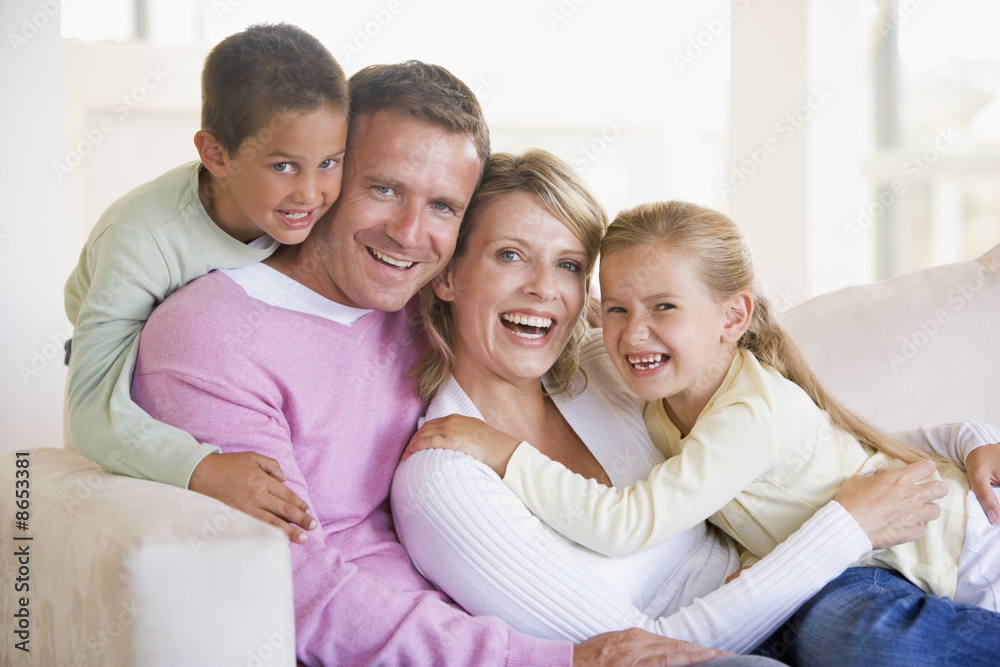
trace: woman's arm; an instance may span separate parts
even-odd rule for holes
[[[845,508],[834,502],[825,507],[782,545],[739,578],[668,617],[649,619],[593,568],[591,561],[602,557],[568,542],[532,515],[494,473],[468,456],[445,450],[431,450],[410,458],[399,467],[393,484],[392,501],[397,532],[420,571],[471,613],[497,615],[517,629],[544,638],[579,640],[598,633],[635,626],[660,634],[726,650],[746,651],[760,642],[802,603],[872,547],[869,538]],[[911,524],[924,517],[886,495],[903,472],[893,471],[890,477],[856,478],[851,488],[858,489],[847,503],[862,517],[875,540],[886,542],[885,527],[902,523],[899,516],[909,512]],[[675,582],[679,591],[685,582]]]
[[[924,426],[918,429],[892,433],[893,437],[900,439],[928,453],[965,465],[970,454],[978,448],[983,446],[1000,443],[1000,431],[987,423],[975,421],[945,424],[934,426]]]
[[[971,487],[992,525],[1000,522],[1000,504],[993,490],[993,486],[1000,486],[1000,430],[982,422],[971,421],[930,427],[926,426],[916,430],[895,433],[893,435],[925,451],[959,463],[965,466]]]

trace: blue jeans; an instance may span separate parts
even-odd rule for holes
[[[994,667],[1000,663],[1000,615],[980,608],[956,604],[952,600],[928,595],[893,571],[875,568],[850,568],[831,582],[801,608],[769,639],[753,652],[791,664],[811,667],[864,665],[895,666],[988,665]]]

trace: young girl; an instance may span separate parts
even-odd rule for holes
[[[605,346],[616,367],[636,393],[649,402],[644,415],[653,440],[669,458],[645,480],[628,489],[609,488],[572,473],[539,453],[532,445],[498,434],[487,443],[480,431],[476,443],[443,441],[490,464],[536,515],[567,537],[607,555],[622,556],[653,546],[707,518],[742,545],[745,566],[766,555],[828,501],[849,476],[899,466],[928,456],[881,432],[841,406],[826,393],[776,319],[769,303],[758,291],[747,244],[732,221],[720,213],[684,202],[644,205],[618,215],[602,244],[600,277]],[[962,472],[941,461],[938,475],[950,487],[939,519],[928,524],[922,539],[872,553],[860,564],[895,569],[926,592],[996,611],[1000,566],[1000,544],[987,545],[998,536],[977,503]],[[997,442],[997,434],[987,427],[982,428],[986,442]]]

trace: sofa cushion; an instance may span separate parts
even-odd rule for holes
[[[14,452],[0,452],[0,522],[16,537],[27,537],[31,540],[5,541],[7,555],[0,557],[0,578],[10,590],[22,564],[12,557],[13,545],[27,545],[26,565],[30,652],[19,651],[10,632],[0,644],[0,665],[164,665],[294,665],[295,661],[291,572],[288,540],[281,531],[208,497],[172,486],[111,474],[72,450],[39,448],[28,451],[29,513],[26,530],[17,528],[13,496],[17,478]]]
[[[1000,245],[976,260],[936,267],[877,283],[843,289],[816,297],[786,312],[782,320],[827,388],[841,401],[887,431],[897,431],[924,425],[975,419],[1000,426],[1000,312]]]

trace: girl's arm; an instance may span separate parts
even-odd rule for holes
[[[649,548],[712,516],[772,469],[780,455],[775,444],[771,416],[757,401],[733,403],[701,418],[696,428],[686,437],[681,451],[654,468],[646,479],[626,488],[609,488],[570,472],[560,464],[551,461],[527,443],[520,444],[508,463],[504,480],[533,512],[565,536],[609,556],[623,556]]]
[[[578,640],[595,634],[635,626],[663,635],[735,652],[751,650],[809,597],[872,547],[864,531],[845,509],[878,505],[875,499],[885,499],[890,483],[871,478],[855,480],[868,495],[855,496],[844,506],[829,503],[777,549],[730,584],[701,597],[675,613],[661,618],[649,618],[593,567],[594,560],[604,558],[568,542],[536,518],[488,468],[467,456],[437,449],[420,453],[400,465],[393,483],[392,502],[396,528],[409,554],[421,572],[473,615],[497,615],[517,629],[545,638]],[[901,514],[895,510],[877,518],[864,517],[875,539],[881,539],[887,516]],[[663,572],[663,583],[682,590],[686,581],[668,581],[672,573]],[[720,573],[715,581],[699,582],[701,590],[722,583]],[[620,568],[636,567],[623,558]]]
[[[705,418],[702,432],[718,425],[722,430],[710,446],[693,432],[687,438],[682,453],[655,467],[647,479],[625,489],[610,488],[577,474],[542,454],[529,443],[520,442],[475,418],[453,415],[426,422],[410,441],[406,456],[423,448],[446,448],[465,453],[489,464],[537,517],[570,539],[607,556],[620,557],[630,555],[660,543],[707,519],[768,470],[776,455],[771,448],[771,422],[769,417],[743,403],[728,406],[725,418]],[[766,443],[758,448],[752,443]]]

